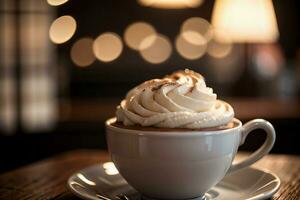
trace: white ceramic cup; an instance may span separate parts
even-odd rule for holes
[[[216,184],[227,174],[249,166],[267,154],[271,149],[275,141],[275,131],[273,127],[269,122],[262,119],[257,119],[250,121],[243,125],[237,118],[233,120],[239,125],[229,129],[213,131],[162,131],[148,131],[120,128],[110,125],[117,120],[113,118],[106,121],[106,128],[108,148],[113,162],[121,174],[127,182],[146,197],[156,199],[190,199],[204,196],[207,191]],[[244,143],[246,137],[253,129],[262,129],[267,133],[267,137],[263,145],[246,159],[236,164],[231,164],[234,158],[240,145]]]

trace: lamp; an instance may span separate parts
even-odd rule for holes
[[[235,85],[242,95],[255,95],[256,89],[260,90],[253,76],[248,75],[249,69],[249,53],[251,53],[249,43],[270,43],[274,42],[278,39],[279,35],[277,23],[274,8],[271,0],[216,0],[213,11],[212,18],[212,24],[217,31],[215,31],[215,38],[221,41],[225,41],[229,39],[234,43],[244,43],[244,62],[245,72],[240,80],[240,84]]]
[[[139,3],[144,6],[156,8],[165,9],[176,9],[191,8],[195,8],[199,6],[203,3],[203,0],[138,0]]]
[[[243,43],[268,43],[275,42],[278,38],[279,34],[278,29],[274,8],[271,0],[216,0],[213,11],[212,19],[212,23],[215,28],[221,30],[221,32],[217,32],[216,38],[222,39],[225,36],[230,38],[232,42]]]

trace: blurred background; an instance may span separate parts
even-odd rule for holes
[[[115,108],[130,88],[146,80],[164,76],[176,70],[188,68],[203,74],[208,85],[213,88],[220,98],[226,100],[234,107],[237,117],[244,122],[254,118],[264,118],[272,122],[277,132],[277,141],[271,153],[300,154],[300,149],[296,138],[300,131],[300,104],[299,100],[300,74],[300,1],[242,0],[103,0],[78,1],[71,0],[0,0],[0,156],[1,160],[0,173],[67,150],[83,148],[106,149],[104,123],[107,118],[114,116]],[[264,140],[264,133],[257,130],[257,134],[251,134],[241,149],[251,151],[257,148]]]

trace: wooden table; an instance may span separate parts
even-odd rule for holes
[[[67,180],[70,175],[83,168],[96,163],[108,161],[109,159],[107,152],[94,150],[76,150],[29,165],[16,170],[5,173],[0,176],[0,199],[6,200],[31,199],[57,199],[61,200],[74,199],[78,199],[66,187]],[[273,200],[300,200],[300,156],[278,155],[269,155],[254,165],[256,167],[270,170],[278,175],[282,182],[280,190],[274,195]],[[245,156],[245,154],[238,154],[239,159]]]

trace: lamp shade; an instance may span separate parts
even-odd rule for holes
[[[138,0],[138,1],[141,5],[155,8],[166,9],[174,9],[191,8],[195,8],[199,6],[203,3],[203,0]]]
[[[218,31],[216,37],[222,40],[224,38],[230,38],[232,42],[243,43],[269,43],[273,42],[277,40],[279,35],[277,22],[274,9],[273,4],[271,0],[216,0],[213,11],[212,19],[212,23],[215,28],[222,31]]]

